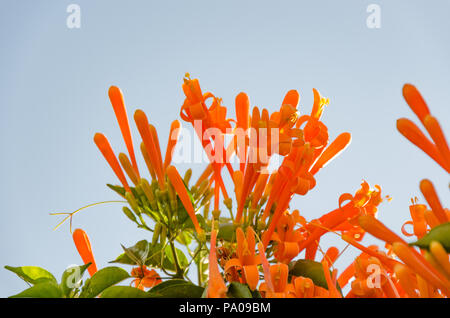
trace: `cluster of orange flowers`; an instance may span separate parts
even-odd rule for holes
[[[134,119],[142,141],[140,148],[152,180],[151,185],[143,178],[136,161],[131,133],[122,93],[117,87],[110,87],[109,94],[128,152],[115,155],[106,137],[99,133],[94,136],[94,141],[109,164],[125,190],[124,196],[133,208],[135,194],[129,184],[128,180],[141,189],[150,203],[155,201],[152,187],[168,194],[171,204],[181,203],[188,214],[200,242],[209,240],[208,273],[205,296],[210,297],[226,297],[229,283],[236,282],[247,285],[251,291],[257,290],[264,297],[446,297],[450,296],[449,230],[436,236],[423,246],[419,244],[434,229],[447,225],[450,220],[450,211],[442,206],[431,181],[421,180],[420,188],[428,205],[412,202],[410,209],[412,220],[405,223],[401,232],[406,236],[417,236],[419,249],[411,245],[376,219],[378,206],[384,200],[379,185],[371,188],[365,180],[354,194],[346,193],[341,195],[336,209],[310,221],[306,220],[299,211],[291,208],[291,200],[296,195],[304,196],[316,186],[315,175],[349,145],[352,136],[345,131],[330,142],[327,126],[322,121],[323,111],[330,101],[314,89],[314,102],[310,115],[302,114],[298,107],[300,96],[296,90],[288,91],[277,112],[270,114],[266,108],[250,107],[249,97],[242,92],[235,99],[235,119],[227,119],[227,109],[220,98],[209,92],[203,93],[197,79],[191,79],[187,73],[182,86],[185,96],[180,115],[183,120],[192,124],[210,161],[194,186],[189,190],[186,175],[183,179],[171,162],[179,133],[180,121],[172,122],[164,160],[161,151],[157,132],[142,110],[135,111]],[[404,85],[403,93],[406,101],[422,123],[431,138],[426,137],[414,123],[407,119],[398,119],[397,126],[399,132],[428,155],[448,173],[450,172],[450,151],[438,122],[432,115],[420,94],[413,85]],[[341,274],[332,265],[343,252],[333,246],[324,251],[320,245],[321,236],[331,231],[362,253]],[[136,287],[143,289],[155,286],[162,281],[155,270],[143,267],[132,269]],[[81,230],[76,230],[73,235],[77,247],[85,263],[94,263],[89,269],[91,275],[97,271],[87,235]],[[313,261],[321,267],[324,284],[318,283],[317,277],[299,276],[294,267],[299,259]],[[199,222],[199,207],[193,202],[192,192],[209,191],[202,201],[204,223]],[[361,241],[367,232],[386,243],[384,247],[362,245]],[[227,192],[222,172],[225,165],[234,187],[234,198]],[[273,173],[267,170],[270,159],[275,153],[283,158],[280,165]],[[232,227],[231,239],[221,237],[221,228],[228,219]],[[230,161],[233,154],[240,160],[237,166]],[[231,135],[231,142],[225,144],[225,134]],[[343,296],[342,289],[349,284],[349,291]],[[213,211],[209,214],[209,200],[213,203]],[[412,226],[413,234],[407,231],[406,226]]]

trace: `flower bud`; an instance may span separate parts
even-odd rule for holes
[[[205,195],[202,200],[200,205],[204,205],[208,203],[211,199],[214,194],[213,192],[208,189],[205,191]]]
[[[221,211],[218,209],[216,209],[212,211],[212,214],[214,219],[218,219],[220,217]]]
[[[135,197],[134,196],[134,195],[129,192],[126,192],[125,195],[126,200],[127,200],[131,207],[134,212],[139,215],[140,213],[139,207]]]
[[[152,239],[152,245],[154,245],[156,244],[158,239],[160,235],[162,226],[161,223],[156,223],[155,226]]]
[[[192,169],[188,168],[190,169],[186,170],[184,177],[184,179],[183,180],[187,187],[188,185],[192,175]]]
[[[129,208],[125,206],[123,208],[124,215],[125,214],[131,221],[136,222],[136,218],[132,211]]]
[[[156,211],[157,209],[157,204],[154,193],[152,188],[146,179],[142,178],[140,181],[140,187],[144,193],[146,195],[145,196],[149,202],[150,206],[153,211]]]
[[[203,214],[204,219],[207,220],[208,218],[209,213],[210,209],[210,202],[208,202],[208,203],[204,205]]]
[[[167,227],[162,225],[161,224],[160,237],[160,242],[163,246],[165,244],[167,236]]]
[[[230,210],[232,210],[232,199],[230,198],[228,198],[223,201],[226,207]]]
[[[206,179],[199,185],[196,195],[197,193],[197,196],[200,196],[208,189],[209,181],[210,180]]]

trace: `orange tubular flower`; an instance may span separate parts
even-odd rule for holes
[[[89,239],[86,233],[81,229],[76,229],[73,233],[73,239],[78,252],[82,259],[85,264],[91,263],[88,269],[90,276],[92,276],[97,272],[97,268],[96,264]]]
[[[351,134],[346,132],[339,135],[325,150],[320,156],[317,160],[312,168],[311,167],[310,173],[314,175],[323,167],[329,162],[339,155],[350,143],[351,139]]]
[[[272,240],[277,243],[276,247],[276,251],[274,255],[276,259],[280,262],[284,263],[288,263],[295,257],[299,254],[299,242],[304,239],[303,235],[300,229],[295,229],[295,226],[300,223],[304,223],[306,222],[303,217],[300,216],[298,210],[294,210],[290,215],[287,210],[281,217],[278,223],[277,230],[272,236]]]
[[[94,137],[94,141],[97,146],[122,184],[126,191],[131,193],[129,186],[121,167],[114,153],[108,140],[104,135],[100,133],[96,133]]]
[[[313,220],[306,226],[306,230],[309,234],[306,239],[299,244],[300,253],[305,247],[307,250],[306,258],[313,260],[317,249],[317,243],[322,235],[331,230],[340,231],[353,239],[361,240],[364,234],[364,230],[359,225],[357,221],[359,215],[374,215],[377,211],[377,206],[382,202],[381,195],[381,190],[377,185],[374,189],[370,189],[368,183],[364,181],[359,189],[354,196],[348,193],[341,195],[339,202],[340,207],[324,215],[317,220]],[[343,202],[348,200],[351,201],[343,206]]]
[[[445,212],[440,202],[432,183],[427,179],[425,179],[421,181],[420,185],[420,189],[426,200],[433,212],[436,217],[439,221],[440,223],[444,223],[449,221]]]
[[[339,249],[333,246],[328,249],[323,257],[322,262],[325,261],[326,261],[331,265],[335,262],[339,255]]]
[[[256,182],[254,191],[253,192],[253,196],[251,206],[251,208],[256,209],[259,202],[267,184],[268,178],[269,178],[269,174],[260,174]]]
[[[255,290],[259,281],[259,273],[257,265],[261,264],[260,263],[260,256],[255,254],[255,233],[252,227],[248,227],[245,235],[242,229],[239,226],[236,230],[237,250],[236,249],[237,258],[233,258],[228,261],[225,266],[225,272],[228,273],[231,269],[235,268],[239,270],[242,269],[241,283],[247,283],[251,289],[251,290]]]
[[[216,252],[216,242],[218,230],[214,228],[214,220],[212,223],[211,238],[210,243],[209,266],[209,279],[207,293],[208,298],[222,298],[226,297],[227,288],[223,279],[219,271],[218,262]]]
[[[241,195],[238,201],[238,207],[236,217],[236,222],[241,222],[246,199],[252,191],[256,184],[262,171],[266,168],[274,151],[283,156],[287,156],[291,152],[293,148],[303,143],[301,130],[294,127],[298,119],[297,110],[299,95],[297,91],[291,90],[286,95],[281,106],[279,111],[274,113],[270,116],[266,109],[260,110],[256,107],[253,108],[250,124],[251,129],[249,138],[248,149],[241,151],[240,159],[244,159],[240,167],[244,175]],[[243,104],[242,108],[247,112],[248,98],[246,95],[240,95],[236,105]],[[238,120],[238,128],[247,126],[247,122],[240,117]],[[274,129],[278,134],[278,139],[273,133]],[[239,122],[245,122],[241,125]],[[265,218],[268,212],[265,212]],[[272,204],[273,198],[270,204]]]
[[[336,268],[333,272],[333,277],[331,277],[328,262],[325,260],[322,261],[322,266],[327,283],[329,295],[332,298],[342,298],[342,296],[338,290],[337,291],[336,283],[336,278],[337,272]]]
[[[346,133],[342,134],[327,148],[328,140],[328,128],[319,120],[323,112],[324,106],[328,104],[328,99],[321,97],[317,90],[314,90],[314,102],[313,109],[310,116],[304,115],[299,118],[296,122],[296,128],[300,128],[306,122],[303,132],[296,145],[285,159],[279,169],[273,184],[271,192],[263,214],[263,219],[268,217],[273,205],[277,200],[277,207],[272,217],[268,230],[264,233],[263,238],[264,245],[267,246],[283,212],[288,206],[293,194],[305,195],[309,191],[315,187],[316,183],[314,175],[322,167],[344,149],[350,143],[350,134]],[[300,247],[300,251],[305,247],[312,243],[317,242],[313,238],[311,241]],[[336,226],[348,219],[346,218],[334,225]]]
[[[128,119],[127,113],[124,101],[122,92],[119,88],[115,86],[111,86],[109,89],[108,94],[112,105],[124,139],[132,164],[136,174],[139,179],[139,172],[134,152],[134,149]]]
[[[260,241],[257,245],[259,253],[260,253],[261,261],[261,266],[262,264],[264,274],[266,290],[271,291],[269,292],[274,292],[274,288],[270,271],[270,266],[265,254],[265,250],[264,245]]]
[[[426,103],[420,93],[414,85],[410,84],[404,84],[402,92],[405,99],[405,100],[416,115],[419,119],[423,122],[426,115],[430,114],[430,111]]]
[[[413,200],[413,204],[410,207],[410,213],[413,221],[409,221],[405,222],[402,228],[402,232],[405,236],[409,236],[416,235],[418,239],[419,238],[423,237],[427,232],[427,223],[425,215],[426,207],[425,205],[421,204],[415,204]],[[407,224],[413,225],[413,228],[414,234],[411,234],[407,232],[404,228]]]
[[[151,288],[157,285],[162,282],[162,281],[159,275],[154,269],[148,270],[146,266],[138,267],[133,268],[130,275],[136,278],[132,281],[132,283],[134,282],[135,287],[144,290],[144,288]]]
[[[192,221],[194,225],[196,232],[199,234],[203,232],[199,225],[192,203],[182,179],[178,172],[174,166],[169,166],[166,172],[169,179],[171,183],[179,197],[181,201]]]
[[[358,219],[360,226],[366,231],[377,238],[386,242],[391,245],[395,242],[400,242],[407,243],[403,239],[393,232],[387,228],[384,224],[379,221],[374,217],[369,215],[361,215]]]
[[[401,134],[425,153],[449,173],[450,171],[436,146],[429,140],[411,120],[405,118],[401,118],[397,120],[397,129]]]
[[[292,286],[290,292],[290,296],[292,296],[296,298],[312,298],[320,296],[318,295],[323,291],[320,291],[321,288],[315,285],[314,285],[313,281],[309,278],[301,277],[293,277],[292,280]]]
[[[357,257],[354,263],[355,273],[355,279],[351,284],[352,289],[351,292],[356,297],[365,297],[375,298],[391,297],[398,298],[399,295],[397,290],[390,279],[388,274],[379,259],[364,253]]]
[[[440,289],[446,294],[448,295],[450,290],[450,282],[429,263],[422,255],[415,251],[415,249],[408,246],[406,242],[397,235],[391,231],[382,223],[371,216],[360,216],[358,220],[361,225],[367,232],[391,245],[395,254],[409,267],[431,284]]]
[[[161,189],[163,190],[165,189],[164,174],[163,169],[162,162],[160,158],[161,154],[159,147],[159,143],[153,138],[158,137],[155,134],[154,127],[149,125],[147,117],[142,110],[136,110],[134,117],[135,121],[143,141],[152,166],[156,172],[157,180]],[[153,129],[150,128],[153,127]]]
[[[167,145],[166,153],[164,163],[164,169],[168,169],[167,168],[170,164],[172,160],[173,151],[176,145],[180,131],[180,121],[176,120],[172,122],[169,134],[169,139]]]
[[[399,280],[399,282],[401,286],[406,293],[410,298],[418,298],[419,296],[416,291],[416,285],[413,280],[412,278],[415,276],[412,271],[408,269],[408,267],[401,264],[397,264],[394,269],[396,276]]]
[[[431,115],[426,115],[423,124],[431,137],[445,162],[447,167],[450,167],[450,151],[445,137],[439,123],[435,117]]]
[[[243,91],[236,96],[235,100],[236,122],[236,128],[241,129],[245,132],[249,128],[250,120],[249,112],[250,104],[248,97]],[[248,141],[246,140],[244,145],[243,145],[242,149],[238,149],[238,154],[240,162],[240,170],[243,174],[245,167],[245,159],[247,155],[247,151]]]
[[[260,291],[264,293],[264,298],[283,298],[287,297],[289,292],[292,288],[288,283],[288,276],[289,270],[287,264],[280,263],[270,266],[270,273],[271,281],[273,285],[273,290],[270,289],[266,283],[262,283],[260,287]]]
[[[219,198],[221,190],[225,199],[228,198],[220,171],[225,164],[231,176],[233,175],[233,170],[230,163],[227,159],[227,153],[224,148],[223,139],[223,134],[226,133],[227,128],[231,128],[230,120],[226,118],[226,107],[221,105],[221,99],[216,97],[210,92],[203,94],[200,87],[199,81],[196,79],[191,80],[189,74],[186,74],[182,88],[186,97],[181,109],[180,115],[182,119],[192,124],[213,167],[215,187],[214,196],[215,194],[214,209],[218,211],[220,200]],[[209,108],[205,105],[208,99],[212,99],[212,103]],[[219,135],[215,135],[211,136],[212,130],[220,132]],[[200,121],[202,126],[197,125],[195,121]],[[212,140],[215,142],[213,147]]]
[[[449,257],[446,251],[443,247],[442,244],[436,241],[432,241],[430,245],[430,252],[433,257],[438,265],[442,270],[442,272],[446,277],[450,279],[450,266]]]
[[[395,242],[392,246],[395,253],[409,268],[413,270],[424,279],[431,284],[436,287],[440,289],[448,296],[450,295],[450,281],[448,280],[421,257],[419,253],[414,253],[414,250],[406,244],[402,242]]]
[[[403,88],[403,96],[410,107],[422,123],[434,142],[429,141],[428,138],[423,135],[414,123],[405,119],[399,119],[397,122],[397,127],[400,133],[431,157],[435,161],[449,173],[450,173],[450,151],[442,130],[436,118],[431,115],[428,107],[420,93],[415,86],[406,83]]]
[[[357,242],[352,238],[344,234],[342,237],[343,240],[348,243],[362,251],[363,253],[376,258],[382,263],[384,267],[390,270],[393,270],[396,265],[400,264],[401,263],[388,256],[384,253],[378,250],[378,247],[374,246],[365,247]],[[342,284],[341,287],[343,286]]]
[[[337,281],[340,287],[343,288],[347,285],[350,280],[355,274],[355,262],[352,262],[339,276]]]

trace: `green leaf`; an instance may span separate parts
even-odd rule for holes
[[[447,253],[450,253],[450,221],[439,225],[430,230],[427,234],[417,241],[409,244],[412,245],[417,246],[423,249],[428,249],[432,241],[437,241],[443,246]]]
[[[145,240],[142,240],[138,242],[133,246],[129,248],[122,247],[124,250],[126,255],[133,261],[134,261],[134,264],[141,266],[145,264],[149,251],[149,242]]]
[[[149,264],[148,258],[152,258],[155,251],[158,252],[162,247],[161,245],[157,246],[152,246],[149,242],[145,240],[141,240],[133,246],[129,248],[124,248],[125,252],[120,255],[114,260],[108,263],[117,263],[131,265],[155,265],[153,264]],[[159,264],[160,254],[156,253],[159,254],[158,264]]]
[[[126,190],[121,186],[109,184],[107,184],[108,187],[117,193],[124,198],[125,198],[125,194]],[[130,189],[132,193],[135,197],[135,198],[139,198],[139,196],[138,192],[137,192],[135,187],[130,187]],[[139,199],[138,202],[140,202]]]
[[[5,266],[5,269],[11,271],[17,275],[25,281],[32,284],[36,284],[43,281],[51,281],[57,283],[56,279],[51,273],[44,269],[40,267],[34,266],[27,266],[17,267]]]
[[[58,284],[55,282],[47,279],[47,280],[37,283],[33,286],[25,290],[20,293],[10,297],[11,298],[58,298],[62,297],[62,292]]]
[[[150,244],[150,249],[146,262],[146,266],[158,267],[159,268],[161,264],[161,252],[163,248],[163,245],[159,243],[155,243],[157,244]]]
[[[248,285],[239,283],[237,282],[233,282],[228,286],[227,296],[231,298],[253,298],[252,293]]]
[[[66,269],[63,273],[61,279],[60,287],[64,296],[66,297],[70,297],[71,292],[77,288],[81,287],[81,280],[83,275],[86,270],[91,264],[92,263],[90,263],[80,266],[73,266]]]
[[[148,293],[140,289],[128,286],[111,286],[103,291],[100,297],[103,298],[149,298],[150,296]]]
[[[159,243],[154,244],[148,243],[149,249],[147,257],[145,263],[146,266],[158,267],[159,268],[160,267],[161,259],[161,250],[163,246]],[[118,256],[115,260],[108,262],[111,263],[116,263],[130,265],[136,265],[136,261],[130,258],[128,254],[126,253],[122,253],[122,254]]]
[[[176,241],[183,245],[188,246],[190,245],[192,241],[192,237],[190,233],[186,231],[181,231],[177,238],[176,237]]]
[[[168,270],[172,271],[176,271],[176,268],[172,250],[169,245],[165,247],[164,257],[165,255],[163,264],[165,269]],[[178,258],[179,264],[181,268],[185,268],[187,267],[189,263],[187,258],[183,252],[179,249],[175,248]]]
[[[126,253],[121,253],[115,260],[108,262],[110,263],[114,263],[130,265],[136,265],[136,262],[131,259],[130,258]]]
[[[321,263],[311,260],[305,259],[301,259],[296,261],[289,264],[289,275],[298,277],[302,276],[311,279],[315,285],[322,287],[328,290],[328,285],[324,273],[323,268]],[[339,291],[341,290],[337,282],[336,286]]]
[[[107,184],[108,187],[120,195],[120,196],[125,197],[125,189],[122,187],[117,185]]]
[[[141,259],[146,255],[146,259],[144,265],[154,267],[161,268],[161,251],[163,247],[159,242],[153,245],[144,240],[142,240],[134,246],[130,248],[124,253],[118,256],[115,260],[109,263],[117,263],[131,265],[138,265],[137,258]],[[163,265],[164,269],[174,272],[176,269],[172,251],[168,244],[164,249],[164,254]],[[189,263],[187,258],[183,252],[180,249],[176,248],[176,251],[178,258],[180,266],[183,268],[187,267],[188,263]],[[147,246],[149,250],[145,250],[145,246]]]
[[[201,287],[181,279],[173,279],[161,283],[152,288],[149,292],[150,297],[163,298],[199,298],[203,295],[204,288]]]
[[[115,267],[107,267],[100,270],[93,275],[85,284],[80,295],[80,298],[92,298],[97,296],[103,291],[107,288],[116,284],[131,276],[123,268]]]

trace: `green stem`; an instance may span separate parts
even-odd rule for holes
[[[184,272],[182,268],[180,267],[177,252],[176,254],[176,249],[172,239],[171,237],[169,241],[173,256],[175,264],[176,270],[176,275],[175,277],[179,278],[183,278],[184,274]]]
[[[198,282],[199,286],[202,286],[203,282],[202,281],[202,259],[200,256],[197,266]]]
[[[153,232],[153,230],[147,226],[146,222],[144,220],[141,215],[141,213],[138,214],[139,221],[140,219],[141,224],[139,224],[139,226],[151,232]]]

